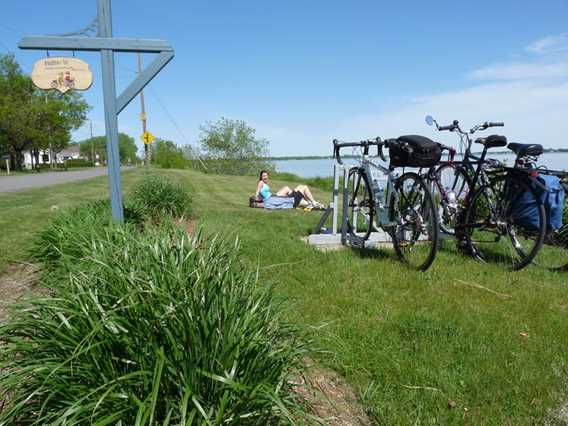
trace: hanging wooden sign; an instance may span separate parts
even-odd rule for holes
[[[39,88],[45,90],[55,89],[63,93],[69,90],[87,90],[92,84],[93,80],[93,76],[88,64],[82,60],[72,57],[49,57],[36,62],[31,75],[33,83]]]

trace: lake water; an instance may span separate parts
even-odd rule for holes
[[[336,160],[330,159],[307,159],[303,160],[276,160],[274,162],[278,171],[292,173],[305,178],[320,176],[325,177],[333,176],[333,166]],[[544,165],[551,169],[560,170],[568,170],[568,153],[546,153],[539,157],[538,165]],[[509,166],[513,164],[515,156],[511,154],[493,154],[489,157],[506,161]],[[355,159],[347,159],[343,161],[347,164],[356,164]]]

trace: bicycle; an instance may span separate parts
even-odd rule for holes
[[[478,138],[474,141],[484,146],[480,158],[471,153],[472,141],[470,136],[479,130],[504,126],[502,122],[495,123],[487,122],[475,126],[467,132],[461,129],[457,120],[446,126],[440,126],[429,115],[426,119],[427,124],[435,124],[439,131],[447,130],[459,133],[462,149],[465,145],[465,153],[462,161],[455,164],[457,171],[470,186],[464,197],[462,208],[458,211],[456,219],[456,233],[461,249],[465,248],[471,255],[484,262],[491,260],[506,262],[512,270],[519,270],[531,263],[541,248],[546,234],[546,212],[537,192],[546,188],[538,179],[538,171],[533,168],[525,168],[516,163],[514,167],[506,167],[496,160],[487,159],[488,149],[508,146],[511,150],[527,150],[532,154],[539,155],[543,152],[533,145],[509,144],[504,136],[492,135],[486,138]],[[530,205],[534,207],[535,222],[528,226],[525,219],[526,212],[517,208],[518,205]]]
[[[452,147],[440,144],[441,152],[448,151],[448,159],[440,161],[439,165],[429,168],[427,172],[423,174],[421,169],[419,172],[429,183],[435,203],[438,207],[438,212],[440,231],[446,235],[455,236],[456,221],[460,210],[465,204],[465,199],[470,190],[470,179],[463,169],[457,166],[459,162],[454,161],[456,150]]]
[[[411,155],[412,150],[408,143],[397,139],[382,140],[377,138],[373,140],[366,140],[358,142],[342,142],[334,140],[334,158],[343,166],[340,150],[346,147],[358,147],[364,149],[359,165],[349,170],[347,180],[344,184],[343,222],[342,233],[344,240],[348,240],[357,246],[364,247],[364,243],[369,237],[373,229],[381,228],[389,235],[396,253],[402,261],[419,270],[426,271],[434,261],[438,244],[438,220],[431,193],[422,178],[417,173],[405,173],[399,176],[394,173],[395,168],[392,164],[386,167],[369,159],[369,147],[377,146],[379,157],[386,162],[382,147],[389,148],[389,151],[399,149]]]
[[[455,235],[456,222],[466,206],[468,194],[472,194],[474,187],[477,182],[473,182],[476,171],[475,166],[480,165],[480,158],[471,153],[472,143],[471,135],[480,130],[484,130],[490,127],[503,126],[501,122],[487,122],[475,126],[468,131],[464,131],[460,128],[458,120],[454,120],[451,125],[441,126],[429,115],[424,118],[428,125],[435,125],[438,131],[445,131],[456,132],[460,139],[459,143],[463,158],[459,161],[455,161],[456,150],[452,147],[441,145],[442,150],[447,150],[449,154],[448,161],[441,161],[438,166],[430,169],[426,176],[431,184],[433,194],[439,202],[439,216],[441,220],[440,226],[443,233],[450,235]],[[498,161],[489,159],[487,165],[498,166]],[[484,183],[488,182],[483,174],[479,179]],[[484,169],[481,169],[482,175]]]

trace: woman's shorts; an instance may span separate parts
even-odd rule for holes
[[[297,208],[302,199],[304,198],[302,193],[298,191],[292,191],[292,193],[288,196],[294,198],[294,202],[293,207],[296,208]]]

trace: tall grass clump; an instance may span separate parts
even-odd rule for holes
[[[110,203],[107,199],[83,203],[77,207],[68,209],[58,212],[45,228],[37,234],[30,252],[30,256],[33,260],[45,263],[50,263],[58,261],[65,257],[73,258],[77,261],[89,253],[94,241],[106,232],[107,228],[114,224],[111,213]],[[130,203],[124,207],[124,215],[126,226],[140,226],[143,221],[143,213]]]
[[[167,215],[175,217],[179,217],[190,214],[191,200],[187,190],[179,184],[173,182],[168,178],[161,176],[150,176],[145,177],[134,189],[131,199],[135,206],[148,217],[154,220],[157,220]]]
[[[282,308],[267,285],[258,285],[256,273],[238,261],[238,244],[229,244],[217,238],[206,240],[199,234],[191,236],[175,225],[163,223],[160,229],[150,227],[141,232],[125,227],[107,228],[92,244],[84,263],[69,257],[62,261],[68,274],[45,275],[44,284],[53,290],[50,297],[32,299],[14,310],[12,321],[0,328],[0,372],[0,397],[8,401],[0,412],[0,424],[195,425],[243,424],[266,425],[281,420],[293,420],[295,401],[288,379],[300,366],[305,347],[297,338],[297,331],[282,319]]]

